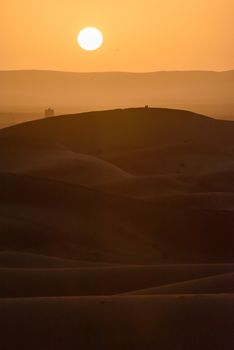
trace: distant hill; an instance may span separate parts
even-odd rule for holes
[[[78,152],[100,156],[123,151],[126,158],[128,151],[138,150],[145,151],[146,147],[150,151],[150,147],[168,146],[172,145],[177,147],[177,153],[182,153],[181,147],[188,149],[188,144],[207,143],[220,147],[222,147],[227,144],[233,144],[234,122],[230,121],[220,121],[212,118],[182,110],[177,110],[154,108],[132,108],[130,109],[121,109],[75,114],[43,119],[15,126],[1,130],[0,136],[13,137],[21,138],[21,146],[25,143],[29,148],[31,141],[34,145],[37,140],[44,143],[43,145],[50,143],[60,144]],[[171,148],[168,152],[172,153]],[[2,143],[4,139],[0,139]]]
[[[65,114],[85,111],[149,105],[153,107],[162,107],[186,109],[196,112],[222,118],[230,119],[234,118],[234,71],[220,72],[190,71],[143,73],[125,73],[117,72],[95,73],[77,73],[46,71],[0,71],[0,112],[5,113],[9,112],[26,113],[43,113],[44,108],[51,106],[56,110],[57,114]]]

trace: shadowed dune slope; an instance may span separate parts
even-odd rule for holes
[[[157,197],[153,196],[152,198],[148,197],[150,199],[154,202],[163,207],[169,207],[184,208],[198,210],[205,210],[228,211],[233,211],[234,207],[234,193],[220,192],[211,192],[209,193],[199,192],[197,193],[187,193],[165,194]]]
[[[124,349],[149,350],[234,350],[233,328],[234,320],[234,187],[233,183],[234,161],[234,122],[219,121],[184,111],[159,109],[128,109],[57,117],[26,123],[0,131],[0,307],[1,349],[43,350],[55,349],[114,350]]]
[[[217,143],[217,137],[222,138],[218,141],[226,145],[233,144],[233,140],[234,122],[216,120],[190,112],[180,110],[160,109],[155,108],[143,109],[135,109],[117,110],[98,112],[94,112],[43,119],[14,126],[0,131],[0,136],[10,137],[33,138],[65,145],[68,147],[81,153],[100,154],[105,154],[115,151],[128,150],[130,151],[135,149],[182,143],[190,141],[202,143]]]
[[[139,200],[123,196],[113,195],[80,186],[67,184],[62,182],[36,178],[20,175],[0,174],[0,178],[2,186],[0,200],[0,226],[2,234],[0,238],[1,249],[31,251],[49,255],[64,256],[87,260],[148,263],[158,261],[185,262],[214,262],[223,261],[230,262],[233,256],[233,238],[234,220],[232,211],[211,209],[196,209],[171,205]]]
[[[193,176],[181,176],[181,181],[185,181],[188,185],[192,185],[192,184],[199,188],[201,192],[234,192],[234,173],[233,169],[228,169],[230,170],[225,170],[219,171],[209,172],[205,174],[197,174],[199,175],[194,174]]]
[[[70,268],[87,267],[102,266],[106,266],[107,264],[99,262],[98,264],[94,262],[90,261],[80,260],[75,260],[63,259],[50,256],[41,255],[29,253],[15,251],[15,252],[6,251],[4,252],[0,252],[0,268],[21,268],[25,269],[28,268],[32,269],[33,268],[37,269],[44,268]]]
[[[165,141],[159,142],[159,146],[155,147],[148,147],[131,150],[116,152],[105,156],[105,159],[110,161],[129,172],[138,175],[148,175],[161,174],[177,176],[182,175],[189,175],[228,171],[233,170],[234,165],[233,142],[229,138],[225,141],[225,136],[219,133],[219,127],[216,123],[216,139],[213,139],[212,133],[212,129],[207,128],[205,132],[206,138],[204,141],[203,129],[202,125],[198,128],[200,135],[192,135],[190,139],[187,139],[187,130],[184,131],[184,140],[180,139],[177,143],[172,137],[172,142],[167,144]],[[220,136],[220,142],[216,141]],[[164,129],[163,133],[168,133]],[[177,125],[180,125],[179,120]],[[232,124],[229,125],[232,129]]]
[[[181,181],[180,179],[173,176],[163,175],[154,175],[150,176],[134,176],[110,183],[99,184],[94,187],[112,193],[141,197],[151,197],[169,193],[170,194],[179,192],[183,193],[192,192],[199,190],[199,186],[194,185],[192,182]]]
[[[115,297],[97,297],[30,299],[0,299],[0,308],[1,345],[3,349],[13,349],[17,347],[27,350],[56,349],[60,350],[77,348],[89,350],[101,349],[106,350],[133,349],[140,350],[144,349],[151,350],[160,349],[169,350],[173,349],[182,350],[214,349],[219,350],[232,350],[234,346],[233,330],[234,318],[234,295],[207,296],[199,295],[197,296],[153,296]],[[15,330],[12,338],[12,330]]]
[[[57,154],[52,155],[50,159],[46,163],[44,160],[43,164],[38,164],[34,166],[23,172],[29,174],[52,179],[64,181],[69,183],[78,184],[89,186],[112,183],[120,180],[125,179],[131,178],[131,175],[110,163],[92,156],[70,152],[67,152],[61,157],[59,159]]]
[[[107,111],[49,118],[19,125],[0,131],[0,161],[2,165],[0,203],[0,249],[7,250],[16,250],[81,260],[104,261],[123,263],[188,262],[202,263],[207,262],[230,262],[234,260],[233,249],[234,240],[232,233],[234,229],[232,181],[234,158],[234,122],[221,121],[184,111],[150,108]],[[225,178],[229,178],[230,192],[226,184],[225,193],[221,193]],[[150,172],[153,176],[144,176]]]
[[[212,276],[181,282],[142,290],[134,291],[128,294],[135,295],[154,295],[161,294],[159,295],[170,294],[177,294],[175,295],[184,294],[212,294],[229,293],[234,294],[234,272],[228,273]]]
[[[1,171],[16,173],[34,174],[41,177],[49,178],[64,181],[70,183],[74,183],[86,185],[94,185],[112,182],[130,178],[130,175],[116,166],[96,157],[85,154],[82,154],[74,152],[61,145],[49,141],[44,142],[44,140],[32,139],[32,137],[20,138],[19,137],[0,137],[1,150],[0,148]]]
[[[38,269],[19,269],[0,268],[0,282],[1,286],[0,293],[1,298],[62,296],[111,295],[142,289],[193,279],[231,272],[234,272],[234,264],[215,264],[213,265],[164,265],[148,266],[130,266],[126,265],[122,266],[93,267],[89,267],[54,269],[50,268]]]
[[[0,159],[3,164],[8,161],[13,169],[14,162],[22,164],[22,155],[18,159],[17,154],[21,152],[16,150],[10,154],[10,150],[20,144],[20,149],[35,149],[42,145],[51,145],[70,149],[74,153],[63,155],[65,163],[75,157],[74,152],[91,155],[102,158],[131,173],[137,175],[162,174],[190,174],[217,171],[229,170],[234,168],[234,157],[233,153],[234,145],[233,137],[234,131],[234,122],[216,120],[190,112],[177,110],[149,108],[150,109],[133,109],[86,113],[39,120],[18,125],[13,127],[0,130]],[[87,157],[87,162],[92,160]],[[57,155],[53,154],[54,159]]]

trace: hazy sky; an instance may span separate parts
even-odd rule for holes
[[[0,32],[1,44],[0,69],[47,69],[71,71],[139,71],[199,69],[206,70],[225,70],[234,68],[234,23],[233,19],[234,7],[234,0],[97,0],[93,1],[65,0],[0,0]],[[95,26],[102,30],[105,40],[102,48],[95,52],[85,52],[78,47],[76,40],[78,31],[86,26]]]

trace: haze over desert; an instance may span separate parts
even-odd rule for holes
[[[75,1],[0,0],[0,18],[1,48],[0,63],[0,349],[13,350],[234,350],[234,119],[233,2],[229,0],[120,1],[94,0],[89,2]]]

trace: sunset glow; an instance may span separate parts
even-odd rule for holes
[[[0,70],[25,69],[33,69],[88,72],[118,71],[143,72],[167,70],[228,70],[233,68],[234,62],[233,36],[234,26],[233,16],[234,6],[233,0],[193,0],[189,1],[181,0],[150,1],[120,0],[115,3],[105,0],[86,2],[71,0],[66,1],[49,0],[45,1],[13,0],[4,0],[0,17],[1,47]],[[87,27],[96,27],[103,33],[105,45],[101,46],[94,54],[80,50],[76,40],[80,31]]]

